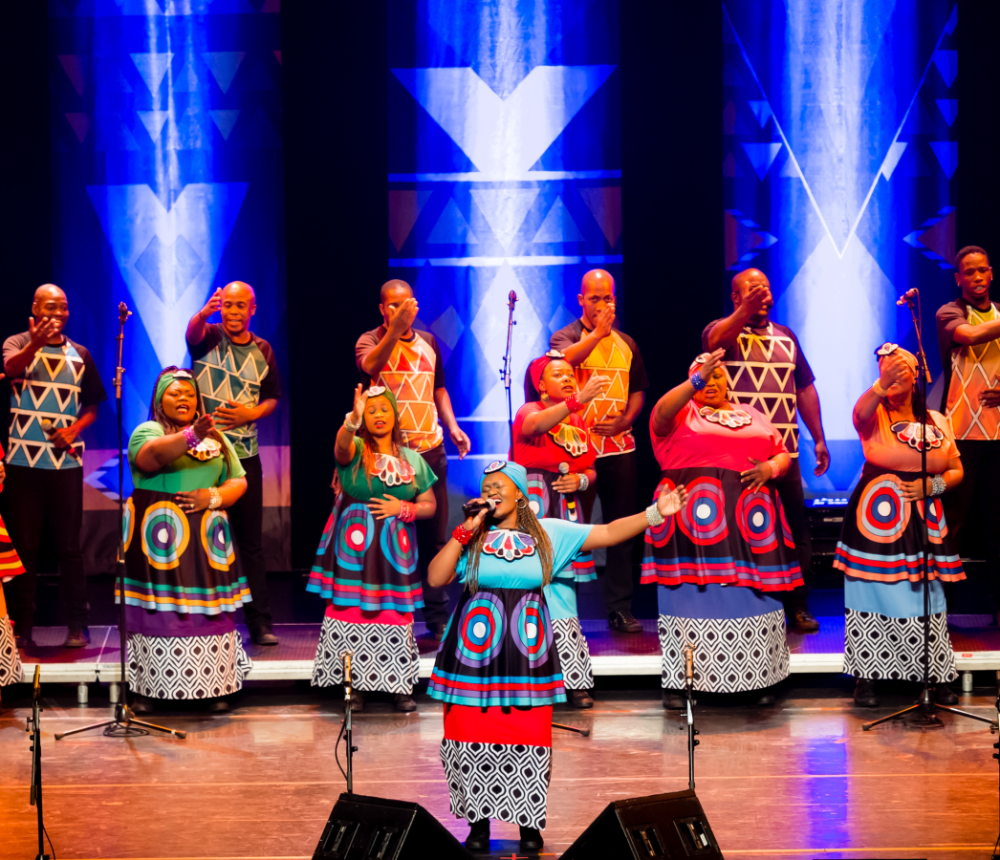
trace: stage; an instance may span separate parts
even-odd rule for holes
[[[861,723],[911,700],[906,689],[889,693],[878,711],[858,712],[848,698],[849,684],[800,686],[787,681],[776,708],[700,702],[696,712],[702,743],[697,752],[697,791],[725,856],[787,860],[795,858],[987,858],[997,833],[997,766],[991,757],[993,737],[982,723],[944,716],[945,728],[921,732],[896,723],[863,733]],[[107,717],[107,707],[74,708],[71,692],[50,684],[42,722],[46,823],[59,858],[175,858],[309,858],[344,783],[333,757],[342,706],[338,695],[309,691],[302,682],[248,686],[231,715],[210,717],[175,707],[155,720],[189,732],[186,741],[149,736],[126,741],[90,734],[55,742],[51,734]],[[597,707],[588,713],[557,710],[556,719],[593,729],[590,739],[556,731],[544,856],[558,857],[611,799],[684,789],[687,775],[686,738],[679,715],[663,713],[655,688],[598,693]],[[468,828],[451,817],[438,749],[442,708],[421,695],[417,714],[394,714],[387,698],[374,696],[356,723],[356,792],[419,802],[461,838]],[[0,807],[5,811],[0,859],[34,856],[35,812],[27,803],[30,760],[24,726],[28,689],[5,690],[5,700],[18,708],[0,714]],[[962,698],[960,707],[992,717],[993,694],[985,688]],[[494,823],[494,850],[515,847],[516,826]]]

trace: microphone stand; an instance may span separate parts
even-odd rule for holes
[[[128,682],[126,659],[128,638],[127,634],[125,588],[124,508],[123,487],[124,465],[122,378],[125,369],[122,365],[124,326],[131,314],[124,302],[120,302],[118,307],[119,315],[119,329],[117,337],[117,361],[114,383],[116,399],[118,448],[118,521],[117,586],[119,599],[120,687],[119,701],[115,705],[114,719],[55,734],[55,740],[96,729],[104,729],[104,735],[111,737],[130,737],[149,734],[149,729],[164,732],[182,739],[186,738],[186,732],[175,730],[135,719],[133,711],[128,706]]]
[[[510,290],[508,298],[509,313],[507,329],[506,350],[503,359],[503,365],[501,369],[501,379],[506,390],[506,394],[508,410],[509,436],[510,444],[510,455],[513,455],[513,420],[511,390],[512,329],[516,322],[514,318],[514,311],[517,300],[516,291]]]
[[[912,705],[897,712],[863,725],[862,730],[868,731],[880,724],[919,709],[922,713],[922,718],[913,724],[925,728],[936,728],[943,725],[934,712],[938,710],[948,712],[990,724],[992,729],[997,726],[992,720],[948,706],[938,704],[934,700],[933,688],[930,682],[930,600],[929,555],[931,550],[929,538],[928,521],[930,498],[925,496],[922,523],[923,647],[923,686],[917,701]],[[928,415],[927,390],[930,374],[922,341],[921,316],[918,312],[919,292],[913,288],[902,297],[909,308],[917,340],[918,369],[917,380],[922,396],[923,406],[920,417],[921,425],[921,467],[919,478],[926,492],[928,476],[927,460],[929,419]]]
[[[44,828],[42,791],[41,743],[40,714],[42,710],[40,680],[40,665],[36,665],[33,683],[33,696],[32,715],[26,720],[26,730],[32,743],[30,747],[32,754],[32,770],[29,797],[30,805],[36,806],[37,813],[38,849],[36,860],[50,860],[50,855],[44,853],[44,839],[49,836]]]
[[[688,739],[689,789],[695,791],[694,762],[695,747],[701,742],[695,737],[701,733],[694,727],[693,706],[693,655],[696,645],[688,643],[683,650],[685,661],[685,678],[686,716]]]
[[[345,717],[342,726],[342,731],[345,737],[346,747],[346,794],[353,794],[353,753],[358,750],[353,744],[353,731],[352,712],[353,708],[352,685],[352,652],[345,652],[342,656],[344,667]]]

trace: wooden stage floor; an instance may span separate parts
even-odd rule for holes
[[[726,858],[881,858],[988,858],[998,829],[998,768],[991,756],[995,739],[985,724],[944,715],[944,728],[922,731],[897,722],[863,733],[861,723],[911,701],[909,690],[893,690],[876,712],[852,709],[848,684],[806,688],[804,675],[782,690],[777,707],[765,708],[704,698],[696,709],[702,743],[697,752],[697,790]],[[189,731],[186,741],[153,736],[124,740],[89,733],[56,742],[52,734],[108,717],[108,707],[75,707],[69,690],[54,684],[42,719],[46,825],[59,858],[172,858],[309,858],[344,782],[333,759],[342,703],[331,691],[317,694],[298,681],[249,686],[231,714],[212,717],[176,707],[153,720]],[[598,693],[597,707],[590,713],[557,710],[556,720],[593,728],[591,738],[556,732],[544,856],[557,857],[610,800],[686,788],[686,738],[679,715],[663,712],[656,689]],[[451,817],[437,748],[441,733],[441,707],[421,695],[417,714],[393,714],[388,701],[372,701],[356,722],[356,789],[359,793],[418,801],[462,839],[468,828]],[[0,859],[35,856],[35,812],[28,804],[27,685],[5,692],[6,710],[0,711]],[[962,706],[984,716],[995,717],[991,690],[962,697]],[[493,839],[516,839],[514,825],[494,825]]]

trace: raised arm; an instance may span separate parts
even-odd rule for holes
[[[334,451],[336,462],[344,467],[348,465],[353,461],[355,448],[354,441],[356,430],[349,429],[346,419],[337,432]],[[364,410],[366,399],[364,387],[359,383],[355,388],[354,406],[350,416],[350,424],[359,430],[364,420]]]
[[[734,346],[740,333],[752,317],[763,309],[770,292],[768,288],[762,285],[758,285],[750,288],[745,300],[735,307],[733,314],[719,321],[709,332],[707,336],[707,350],[712,351],[719,348],[726,350]]]
[[[634,515],[618,519],[603,525],[594,525],[580,550],[587,551],[616,545],[645,531],[649,524],[645,511]],[[656,506],[661,516],[666,517],[677,513],[686,503],[688,494],[684,485],[679,485],[669,492],[665,487],[657,498]]]
[[[389,308],[388,312],[391,316],[385,334],[380,340],[361,360],[361,368],[371,379],[376,379],[383,368],[387,363],[398,340],[409,332],[418,314],[418,305],[417,300],[411,297],[406,299],[395,309]]]
[[[654,406],[652,417],[652,424],[654,432],[660,436],[668,436],[673,428],[675,418],[683,407],[691,400],[695,393],[695,389],[689,378],[663,395]],[[719,348],[714,350],[699,371],[702,378],[707,380],[715,369],[720,363],[725,353],[725,349]]]
[[[190,448],[189,441],[182,431],[152,439],[143,444],[136,455],[136,464],[142,472],[152,473],[158,471],[184,454]],[[203,439],[214,426],[214,421],[211,415],[204,415],[191,425],[198,439]]]
[[[874,386],[866,390],[856,403],[853,414],[853,422],[856,430],[862,432],[871,426],[879,406],[892,384],[901,382],[911,372],[905,361],[898,355],[890,354],[880,361],[880,376],[876,384],[883,392],[882,396],[875,392]]]
[[[432,587],[441,587],[449,584],[456,578],[456,569],[465,547],[451,536],[448,541],[438,554],[431,560],[428,566],[428,584]],[[463,528],[469,531],[476,531],[490,512],[485,508],[472,517],[467,517],[462,524]],[[482,501],[481,498],[472,501]]]
[[[595,320],[596,326],[594,331],[588,333],[576,343],[563,345],[559,347],[568,362],[575,367],[583,363],[596,347],[601,340],[610,334],[615,317],[615,307],[614,303],[609,303],[603,310],[599,312]]]
[[[952,335],[954,341],[963,345],[976,345],[1000,338],[1000,319],[976,325],[962,324],[955,329]]]
[[[570,414],[570,410],[565,401],[530,414],[525,417],[521,427],[521,432],[528,438],[535,438],[543,435],[562,421]],[[611,383],[609,378],[599,374],[593,374],[577,395],[577,399],[580,404],[586,404],[605,391]]]
[[[35,319],[32,315],[29,319],[29,342],[20,350],[4,358],[4,372],[8,378],[12,379],[21,375],[30,365],[37,351],[43,347],[57,330],[59,324],[57,320],[44,318],[36,325]]]
[[[205,338],[207,331],[207,320],[220,309],[222,302],[222,288],[217,288],[205,306],[192,317],[188,324],[186,332],[186,340],[189,345],[199,345]]]

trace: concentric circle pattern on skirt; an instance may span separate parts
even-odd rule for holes
[[[845,655],[844,672],[855,677],[878,680],[895,679],[923,682],[923,648],[924,634],[922,617],[899,618],[847,608],[845,612]],[[946,612],[931,614],[930,623],[930,683],[948,683],[958,678],[952,644],[948,633]]]
[[[251,660],[244,649],[238,632],[232,631],[224,634],[186,637],[159,637],[130,632],[128,639],[128,652],[130,683],[134,692],[147,697],[159,699],[205,699],[228,695],[242,689],[242,684],[252,667]]]
[[[555,646],[559,657],[560,667],[562,671],[564,684],[567,690],[591,690],[594,685],[594,677],[588,643],[583,633],[578,617],[552,620]]]
[[[502,647],[506,622],[503,604],[499,597],[489,592],[479,592],[468,601],[463,608],[459,624],[456,648],[456,658],[465,665],[475,667],[486,665],[496,658]]]
[[[658,628],[662,657],[662,684],[664,688],[679,689],[684,687],[685,675],[683,648],[689,643],[694,643],[694,689],[703,692],[729,693],[761,689],[781,681],[788,675],[790,657],[786,640],[784,611],[780,609],[762,615],[725,619],[690,618],[664,615],[659,615]]]
[[[23,669],[21,664],[11,621],[7,615],[2,615],[0,619],[0,687],[22,682],[23,677]]]
[[[546,802],[551,773],[552,748],[528,745],[466,742],[443,739],[440,754],[449,788],[451,813],[472,822],[486,818],[514,823],[521,826],[544,829],[546,824]]]
[[[209,566],[217,570],[228,571],[230,566],[235,562],[235,554],[231,537],[229,518],[225,511],[217,510],[206,510],[203,515],[201,525],[201,540]]]
[[[177,567],[190,539],[190,532],[187,515],[173,502],[162,501],[149,505],[146,509],[141,526],[142,549],[151,566],[159,570],[170,570]]]
[[[332,686],[343,683],[343,666],[342,655],[347,651],[352,652],[352,671],[354,687],[361,690],[410,695],[418,681],[419,667],[419,652],[411,625],[345,622],[328,616],[324,619],[317,648],[311,684],[315,686]]]

